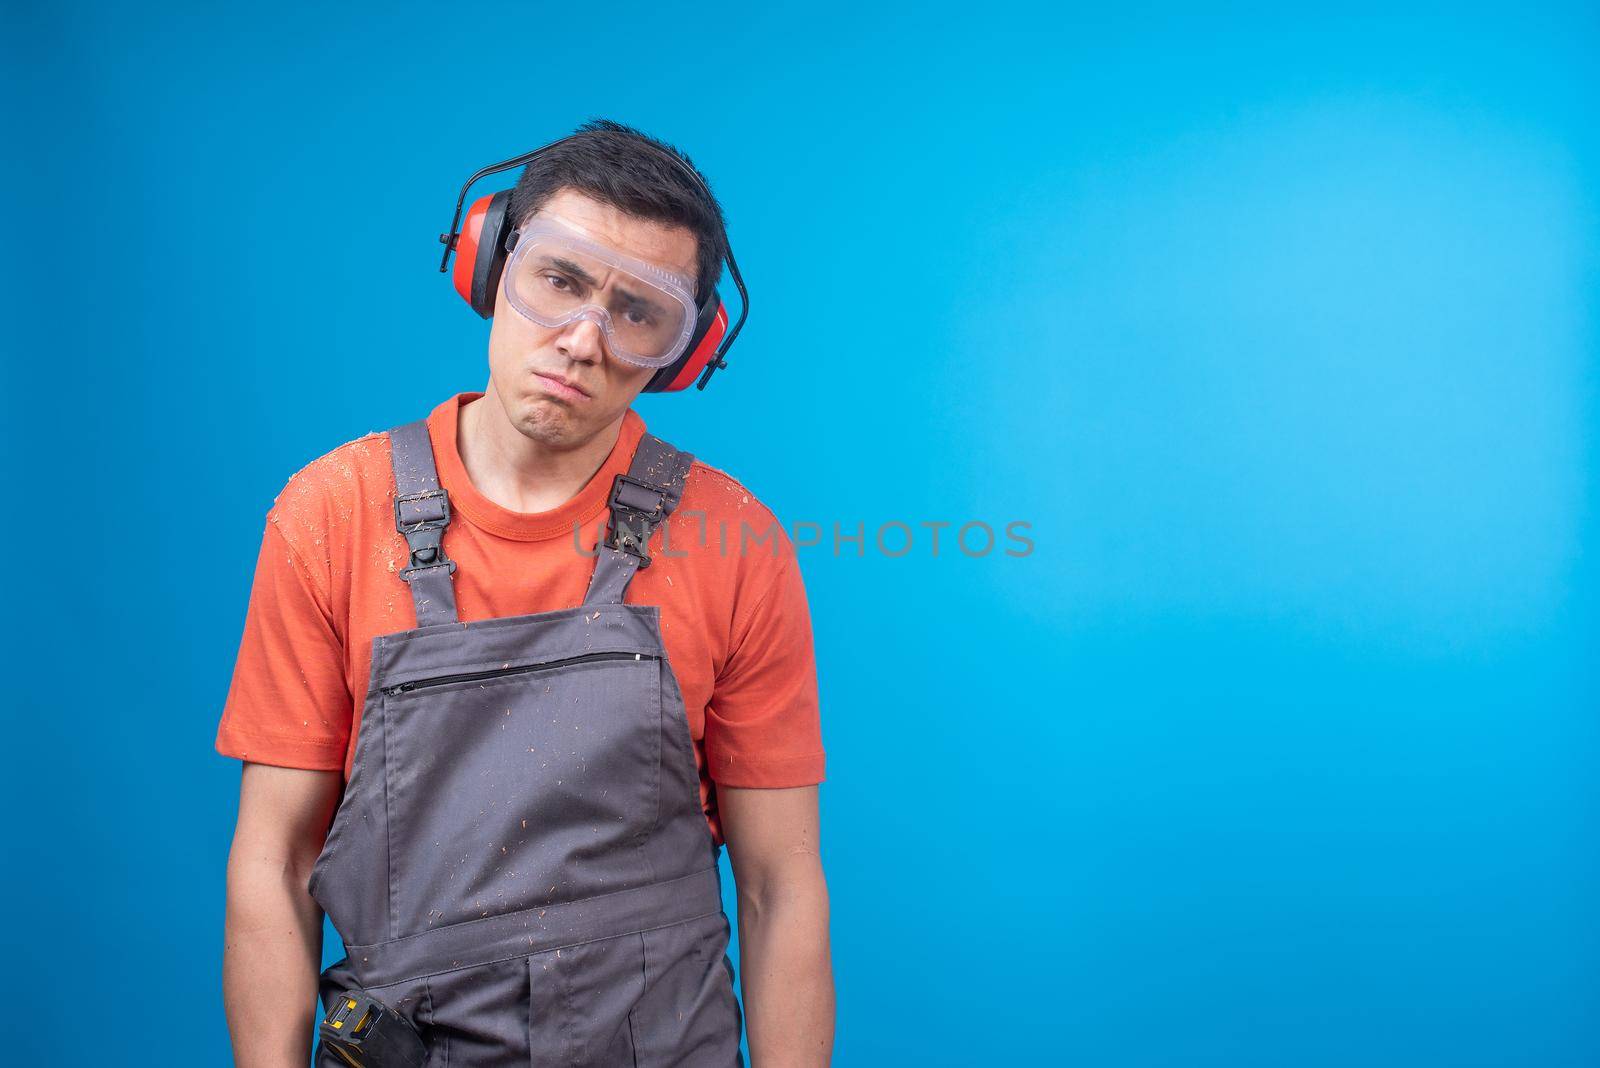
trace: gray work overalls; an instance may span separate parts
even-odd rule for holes
[[[662,641],[658,607],[622,603],[634,571],[647,564],[650,533],[677,505],[693,458],[646,434],[627,473],[613,483],[608,529],[582,606],[464,623],[457,621],[451,562],[441,546],[450,515],[423,420],[391,430],[397,528],[410,545],[410,565],[401,572],[416,602],[417,628],[373,638],[370,680],[350,776],[309,887],[340,933],[347,956],[322,973],[324,1007],[343,989],[364,989],[414,1023],[430,1047],[429,1068],[525,1065],[598,1066],[744,1066],[738,1043],[743,1015],[735,996],[715,844],[702,809],[697,766],[683,701]],[[317,1064],[337,1063],[324,1049]]]

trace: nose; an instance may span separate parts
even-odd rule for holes
[[[566,357],[576,362],[599,363],[604,358],[604,337],[601,325],[584,315],[570,323],[557,340],[557,349]]]

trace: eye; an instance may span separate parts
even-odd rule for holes
[[[629,322],[635,325],[651,325],[654,321],[654,317],[646,310],[639,308],[630,308],[625,314]]]
[[[544,277],[551,288],[564,293],[573,291],[572,281],[565,276],[551,273],[547,273]]]

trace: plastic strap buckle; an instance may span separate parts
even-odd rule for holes
[[[452,518],[447,493],[441,487],[407,494],[398,494],[394,501],[396,527],[403,535],[426,529],[446,527]]]
[[[655,524],[665,517],[665,494],[660,488],[620,472],[615,478],[608,502],[610,520],[604,541],[605,546],[635,557],[641,570],[652,562],[648,552],[648,537]]]
[[[394,509],[397,530],[406,537],[410,550],[409,565],[400,571],[401,578],[409,582],[414,573],[446,566],[452,576],[457,568],[456,562],[444,557],[442,547],[442,535],[425,540],[415,537],[429,531],[442,530],[448,526],[451,516],[447,493],[441,487],[412,493],[396,495]]]

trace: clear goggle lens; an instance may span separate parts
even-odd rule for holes
[[[553,329],[585,317],[601,327],[613,355],[626,362],[652,367],[668,365],[684,351],[697,318],[689,279],[599,244],[576,230],[537,216],[519,232],[505,271],[505,293],[513,308],[531,321]]]

